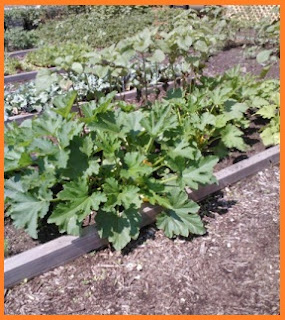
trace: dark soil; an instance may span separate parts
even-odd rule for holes
[[[143,229],[138,240],[131,243],[123,253],[116,253],[109,248],[85,255],[64,266],[59,267],[29,281],[16,286],[5,294],[5,314],[176,314],[201,315],[238,314],[242,315],[261,314],[279,314],[279,167],[270,167],[208,198],[201,203],[201,214],[207,226],[207,234],[202,237],[177,238],[170,241],[153,225]]]
[[[4,221],[4,237],[7,242],[7,248],[5,254],[6,257],[21,253],[38,245],[52,240],[62,235],[59,232],[57,228],[54,224],[47,224],[44,220],[39,228],[38,239],[34,240],[22,229],[17,229],[14,227],[10,218],[6,217]]]
[[[219,53],[211,57],[208,62],[205,71],[205,75],[212,76],[223,73],[229,69],[239,64],[243,73],[250,73],[254,75],[258,76],[262,70],[262,66],[257,63],[256,59],[248,58],[244,53],[244,49],[241,47],[235,47],[237,48],[232,48],[228,50],[219,52]],[[280,77],[280,69],[279,62],[276,62],[272,67],[266,76],[266,78],[270,78],[279,79]]]

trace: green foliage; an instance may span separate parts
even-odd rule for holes
[[[235,43],[238,34],[241,34],[243,39],[244,45],[244,53],[247,57],[256,58],[257,62],[263,66],[263,69],[260,75],[261,78],[265,77],[273,63],[275,63],[280,56],[280,20],[271,21],[270,19],[266,18],[262,19],[258,21],[248,21],[236,20],[233,16],[233,18],[230,22],[230,27],[233,31],[231,34],[232,39]]]
[[[141,32],[132,37],[127,38],[99,52],[90,53],[85,72],[94,74],[108,81],[111,86],[118,87],[118,83],[123,83],[123,88],[130,87],[136,87],[139,99],[142,95],[144,90],[144,100],[147,101],[148,97],[147,86],[171,80],[177,81],[178,78],[182,78],[182,82],[186,83],[190,75],[200,76],[207,60],[212,53],[220,46],[225,37],[224,32],[225,24],[221,25],[213,20],[199,17],[196,12],[189,11],[190,13],[181,13],[172,24],[172,28],[169,32],[159,31],[159,27],[153,28],[146,28]]]
[[[23,8],[18,7],[7,10],[5,10],[4,15],[4,26],[5,30],[8,29],[12,29],[15,25],[20,26],[25,30],[31,30],[37,28],[40,23],[41,19],[41,11],[38,9],[34,7],[30,6],[31,7],[21,7]]]
[[[157,224],[158,228],[164,230],[167,237],[171,238],[176,235],[181,235],[185,237],[189,237],[189,233],[203,235],[206,231],[200,218],[198,214],[199,206],[193,201],[189,200],[186,193],[175,188],[171,191],[169,199],[170,204],[170,208],[165,209],[162,214],[160,214],[157,220]]]
[[[105,6],[107,7],[111,7],[104,11],[100,6],[94,6],[91,12],[72,15],[60,21],[53,21],[47,22],[38,29],[37,30],[37,34],[42,43],[46,45],[49,44],[58,45],[68,41],[78,44],[86,43],[93,48],[100,48],[105,47],[117,42],[122,39],[134,34],[146,27],[152,25],[154,16],[148,9],[145,13],[138,10],[131,10],[128,14],[116,13],[111,13],[112,10],[127,10],[127,7],[122,9],[116,9],[117,6]]]
[[[215,78],[201,76],[198,83],[190,83],[183,89],[172,89],[163,101],[154,103],[151,107],[137,110],[131,105],[120,102],[113,102],[114,94],[100,95],[93,101],[80,103],[80,116],[71,111],[77,98],[82,102],[79,92],[70,89],[50,100],[52,105],[37,119],[24,121],[21,125],[9,124],[5,130],[5,201],[8,215],[12,218],[16,226],[25,228],[33,238],[37,236],[37,224],[46,216],[49,223],[55,223],[61,232],[80,235],[84,219],[94,212],[100,236],[108,239],[118,251],[132,239],[136,239],[139,233],[141,217],[138,211],[143,201],[162,206],[163,210],[157,220],[157,226],[164,231],[167,236],[172,237],[176,235],[202,234],[206,231],[198,214],[198,205],[188,200],[184,190],[187,186],[193,189],[215,182],[213,169],[219,158],[232,149],[245,150],[246,145],[242,138],[243,130],[249,125],[248,108],[256,108],[256,114],[270,120],[269,128],[276,141],[278,128],[273,126],[274,118],[278,119],[277,108],[279,101],[277,96],[273,94],[279,89],[279,82],[272,80],[257,80],[251,77],[242,77],[237,68]],[[54,75],[43,72],[40,77],[39,92],[45,92],[45,84],[50,87],[58,83],[59,79],[53,78]],[[270,144],[267,129],[261,134],[266,144]],[[145,50],[142,42],[138,50]]]
[[[259,24],[255,25],[255,29],[257,33],[257,35],[255,41],[255,45],[256,45],[260,47],[268,49],[272,49],[275,55],[278,56],[280,55],[280,21],[278,20],[270,23],[267,19],[263,19]]]
[[[259,110],[255,113],[260,116],[264,119],[269,119],[270,121],[266,126],[262,128],[262,131],[260,135],[262,139],[265,146],[276,145],[280,144],[280,97],[279,93],[276,93],[272,98],[272,104],[267,104],[260,106]]]
[[[5,119],[9,116],[17,115],[22,112],[38,112],[51,107],[53,98],[57,95],[63,94],[73,89],[78,92],[78,98],[82,100],[90,100],[90,96],[94,98],[94,94],[99,91],[105,91],[110,89],[109,85],[91,74],[90,75],[82,74],[66,74],[58,75],[55,73],[51,74],[48,70],[44,69],[39,71],[36,83],[30,82],[21,85],[11,84],[4,87],[4,101]]]
[[[28,53],[24,60],[26,64],[30,64],[34,66],[44,67],[48,67],[55,66],[60,63],[58,59],[63,59],[67,57],[69,58],[69,63],[78,62],[83,62],[87,59],[84,59],[84,55],[91,50],[88,46],[83,44],[79,45],[67,42],[65,44],[57,46],[45,46],[40,48],[33,52]]]
[[[82,31],[76,29],[76,15],[63,22],[61,31],[68,39],[67,26],[72,35],[72,44],[41,49],[38,53],[29,55],[26,61],[40,65],[56,65],[67,72],[62,75],[41,69],[35,83],[9,89],[14,93],[6,91],[4,99],[6,116],[22,111],[45,111],[37,118],[25,121],[20,125],[11,122],[5,129],[5,206],[16,227],[23,228],[33,237],[37,237],[38,225],[43,219],[58,226],[61,233],[81,235],[83,221],[93,212],[100,237],[109,239],[116,250],[121,250],[132,240],[138,237],[141,221],[139,210],[144,201],[162,206],[163,210],[157,219],[157,226],[169,237],[193,234],[203,235],[206,231],[198,214],[199,205],[187,199],[185,187],[195,189],[214,182],[213,169],[219,159],[233,149],[244,151],[247,147],[243,138],[243,130],[249,126],[252,113],[268,122],[260,134],[265,145],[279,143],[280,109],[278,81],[257,79],[241,75],[238,67],[214,78],[203,76],[203,68],[208,57],[220,47],[228,34],[226,19],[221,18],[221,10],[215,7],[210,9],[207,16],[200,16],[191,10],[180,13],[169,22],[155,28],[147,28],[99,52],[88,52],[89,38],[83,39],[83,45],[77,47],[76,42],[82,39]],[[94,11],[92,7],[75,6],[67,10],[78,12],[87,10],[89,14],[81,13],[86,20],[85,27],[95,26],[87,19],[92,16],[95,22],[100,24],[102,16],[108,16],[108,23],[104,22],[106,31],[109,22],[116,26],[113,18],[119,12],[125,20],[132,21],[137,10],[143,10],[144,19],[133,28],[139,30],[153,14],[159,18],[159,9],[155,14],[146,8],[135,9],[106,7]],[[139,97],[144,97],[144,107],[137,110],[136,106],[114,100],[115,92],[111,92],[115,87],[121,91],[136,86]],[[162,101],[151,104],[148,100],[148,86],[174,79],[174,89],[170,90]],[[273,51],[267,47],[265,52],[258,54],[258,61],[264,65]],[[124,23],[122,29],[115,29],[118,35],[129,25]],[[63,38],[54,36],[55,43]],[[73,112],[75,105],[80,112]],[[109,43],[107,36],[103,44]],[[177,88],[179,81],[182,86]]]
[[[36,45],[38,41],[38,37],[36,34],[34,30],[28,31],[25,30],[20,27],[16,27],[5,31],[4,38],[4,45],[6,50],[9,51],[28,49],[32,48]]]
[[[21,70],[21,64],[18,59],[12,58],[5,54],[4,63],[4,75],[14,74]]]
[[[36,238],[38,221],[48,215],[48,222],[57,224],[60,231],[72,234],[80,234],[82,221],[93,211],[97,212],[96,219],[100,235],[109,239],[118,250],[123,248],[131,239],[135,239],[138,235],[141,219],[138,210],[144,198],[148,198],[151,203],[163,205],[166,210],[163,214],[171,215],[168,219],[159,220],[159,227],[164,229],[169,236],[180,233],[172,226],[176,219],[175,213],[186,221],[185,229],[180,226],[182,236],[189,232],[200,234],[204,232],[200,218],[196,214],[198,206],[195,204],[187,205],[183,187],[189,182],[196,181],[190,185],[195,188],[200,184],[206,184],[214,181],[212,171],[218,158],[204,157],[196,149],[194,156],[184,158],[175,131],[184,129],[178,122],[177,115],[171,106],[156,105],[150,110],[126,112],[116,107],[116,103],[111,102],[112,95],[102,99],[97,103],[82,105],[83,118],[75,117],[70,108],[75,97],[71,91],[66,97],[58,97],[54,100],[55,110],[46,112],[37,119],[26,121],[19,126],[15,123],[8,125],[5,134],[5,199],[7,206],[7,213],[13,220],[16,227],[24,227],[32,237]],[[195,148],[191,139],[183,141],[184,152],[189,148]],[[172,167],[172,159],[178,162],[177,168]],[[167,185],[169,180],[174,191]],[[175,191],[180,189],[178,199]]]

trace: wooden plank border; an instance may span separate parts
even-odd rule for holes
[[[5,288],[9,288],[25,279],[29,279],[53,268],[73,260],[81,255],[100,248],[107,245],[109,241],[100,238],[95,227],[91,226],[86,229],[86,234],[80,237],[70,236],[63,236],[51,241],[4,260]],[[203,187],[197,191],[193,191],[189,189],[186,190],[190,199],[198,201],[204,198],[208,195],[257,172],[270,165],[274,165],[279,163],[280,151],[280,146],[275,146],[230,166],[220,171],[215,174],[218,183]],[[161,207],[144,204],[140,210],[143,218],[141,226],[145,226],[155,221],[155,217],[162,209]]]
[[[9,57],[23,57],[29,53],[29,52],[33,52],[39,49],[37,48],[33,48],[29,49],[21,50],[10,52],[7,53]]]
[[[12,75],[4,76],[4,83],[5,85],[9,83],[19,82],[26,81],[34,80],[36,78],[38,71],[31,71],[29,72],[25,72],[17,74]],[[52,67],[50,68],[46,68],[49,70],[53,72],[53,71],[57,71],[57,67]]]

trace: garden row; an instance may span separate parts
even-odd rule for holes
[[[164,207],[164,212],[157,218],[157,225],[170,237],[175,235],[202,234],[206,231],[197,213],[199,207],[196,203],[188,201],[184,191],[185,186],[196,190],[199,185],[214,183],[213,169],[216,163],[233,148],[243,151],[248,148],[243,138],[243,130],[249,127],[254,115],[271,120],[262,130],[261,136],[266,145],[277,144],[279,140],[279,85],[277,81],[269,80],[264,82],[242,77],[235,69],[224,75],[216,78],[201,77],[198,83],[193,81],[183,89],[179,88],[168,91],[166,98],[160,102],[156,101],[139,109],[135,105],[122,102],[112,101],[116,93],[111,93],[89,102],[78,103],[76,90],[71,91],[64,95],[59,95],[54,98],[52,107],[45,110],[41,116],[36,119],[24,121],[20,126],[15,123],[8,124],[5,133],[5,197],[6,213],[13,219],[15,226],[25,228],[32,237],[37,238],[38,222],[48,215],[48,223],[55,223],[61,232],[79,235],[82,228],[82,223],[92,212],[96,211],[96,221],[101,237],[109,239],[116,249],[121,249],[133,238],[137,238],[141,219],[138,210],[144,201]],[[75,104],[80,113],[70,111]]]
[[[7,27],[5,31],[5,47],[7,51],[24,49],[38,47],[39,51],[33,53],[29,53],[26,58],[22,59],[12,58],[7,54],[5,57],[5,74],[12,74],[18,71],[30,71],[42,67],[55,66],[55,58],[66,55],[74,55],[74,60],[80,60],[79,55],[81,50],[89,51],[108,46],[130,35],[130,36],[154,24],[165,28],[169,27],[174,16],[178,15],[181,10],[171,10],[169,7],[163,8],[148,6],[70,6],[60,7],[54,13],[54,7],[47,7],[41,10],[31,9],[18,9],[5,13],[5,19]],[[15,26],[15,20],[22,25],[23,30]],[[47,14],[50,10],[53,14]],[[96,28],[96,33],[92,32]],[[128,24],[124,23],[127,19]]]
[[[127,7],[97,6],[93,9],[91,5],[90,13],[80,13],[79,15],[63,16],[59,21],[50,23],[40,24],[40,28],[35,30],[40,33],[41,42],[34,44],[40,49],[28,53],[26,57],[19,59],[5,55],[5,74],[13,74],[20,71],[30,71],[45,67],[57,66],[57,58],[70,56],[74,62],[82,62],[86,59],[84,53],[104,48],[138,32],[147,27],[158,27],[160,31],[170,32],[175,26],[179,20],[185,20],[187,15],[191,15],[192,10],[187,10],[188,14],[183,14],[182,10],[174,10],[166,7],[144,7],[140,8],[135,6]],[[257,23],[244,23],[231,17],[231,20],[224,15],[225,9],[218,7],[206,7],[196,14],[196,19],[203,25],[210,28],[220,25],[220,30],[216,30],[223,34],[223,41],[222,46],[226,47],[235,43],[244,44],[250,47],[247,54],[254,55],[262,48],[270,48],[274,47],[278,50],[274,54],[279,55],[278,43],[279,39],[279,21],[271,22],[265,21],[261,21]],[[6,32],[7,43],[9,43],[9,32],[13,32],[22,38],[14,41],[19,44],[25,38],[17,30],[8,28]],[[128,18],[128,26],[123,22]],[[192,23],[193,19],[189,19],[188,24]],[[96,26],[97,33],[92,32]],[[39,22],[33,22],[37,27]],[[28,24],[32,26],[32,21]],[[29,12],[28,9],[23,12]]]
[[[60,265],[62,265],[86,253],[106,246],[108,242],[104,239],[100,238],[94,225],[84,229],[84,233],[81,237],[71,236],[63,236],[9,258],[5,260],[4,264],[5,276],[5,288],[9,288],[24,280],[30,279]],[[215,174],[218,183],[207,186],[196,191],[187,190],[188,197],[193,200],[200,201],[207,196],[219,190],[259,171],[268,166],[271,166],[279,163],[279,158],[280,154],[279,147],[276,146],[226,168],[220,171]],[[146,204],[142,206],[140,211],[142,216],[141,227],[145,226],[151,223],[155,222],[156,216],[161,212],[162,208],[158,206],[151,206]]]
[[[99,92],[107,93],[116,90],[120,92],[133,88],[137,89],[138,99],[140,99],[143,88],[160,84],[165,84],[170,80],[179,79],[183,82],[191,76],[196,76],[202,74],[205,63],[211,55],[223,48],[228,41],[235,34],[229,26],[231,21],[224,17],[222,8],[213,8],[207,9],[207,15],[199,15],[191,10],[180,13],[171,23],[171,31],[166,33],[158,28],[147,29],[133,37],[119,42],[98,52],[89,52],[81,47],[73,46],[76,52],[72,54],[65,50],[49,48],[56,65],[66,73],[59,77],[55,76],[52,84],[44,90],[39,90],[38,85],[31,83],[20,85],[5,85],[5,118],[24,112],[31,112],[40,111],[44,105],[50,105],[54,95],[63,93],[74,88],[78,91],[81,100],[90,100]],[[270,35],[270,44],[264,40],[259,43],[259,52],[263,47],[268,48],[257,55],[258,60],[264,67],[263,77],[278,53],[279,48],[276,42],[278,38],[278,23],[275,23],[270,34],[268,30],[262,36]],[[38,74],[45,84],[44,76],[49,72],[44,70]],[[40,51],[40,56],[45,57],[45,53]],[[24,77],[30,77],[29,73]],[[56,54],[60,51],[60,56]]]

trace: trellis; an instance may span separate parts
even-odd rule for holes
[[[279,5],[228,5],[230,6],[226,6],[226,10],[225,15],[229,17],[234,17],[239,20],[243,20],[258,21],[265,19],[269,19],[272,22],[280,19],[280,14]]]

